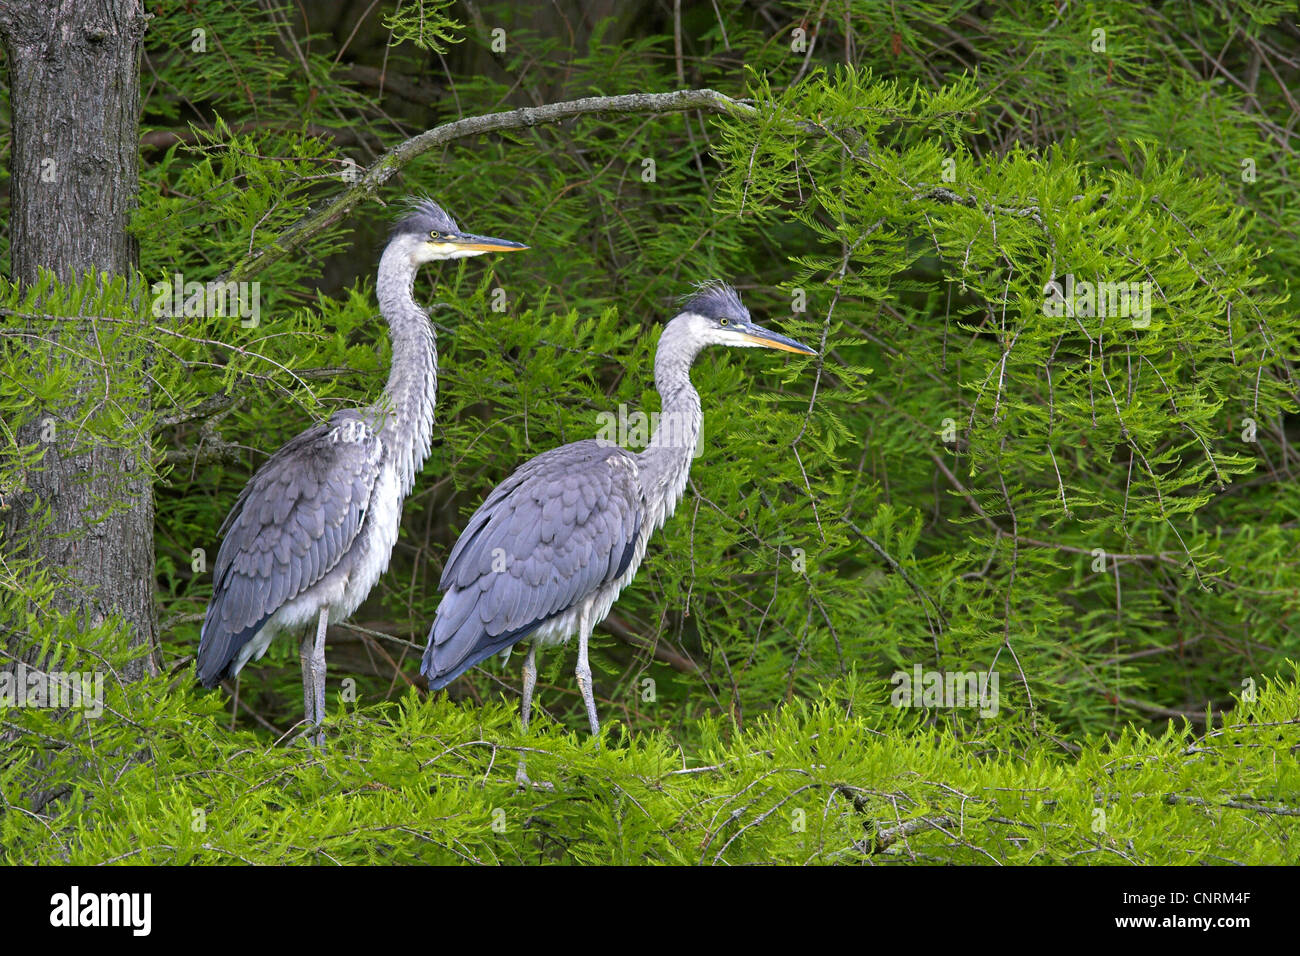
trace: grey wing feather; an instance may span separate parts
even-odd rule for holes
[[[645,505],[633,455],[620,448],[590,439],[551,450],[527,462],[489,495],[470,519],[448,558],[440,585],[445,594],[437,612],[421,667],[432,689],[440,688],[480,661],[508,647],[625,572],[635,551]]]
[[[343,411],[297,435],[272,455],[250,479],[220,529],[222,540],[214,566],[214,586],[202,629],[197,660],[198,681],[209,688],[228,676],[241,650],[280,608],[311,587],[339,564],[361,530],[380,469],[384,449],[377,435],[358,411]]]

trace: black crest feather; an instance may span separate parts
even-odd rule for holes
[[[685,297],[681,307],[681,312],[692,312],[713,319],[725,317],[749,320],[750,314],[734,288],[721,280],[710,280],[699,284],[694,290]]]
[[[452,217],[434,201],[427,197],[409,197],[406,201],[401,217],[394,225],[389,239],[406,234],[428,237],[431,232],[446,233],[456,233],[460,231]]]

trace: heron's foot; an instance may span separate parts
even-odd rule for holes
[[[310,748],[324,751],[326,748],[324,732],[320,724],[308,723],[297,739],[302,741]]]
[[[516,775],[516,784],[519,789],[524,790],[529,789],[547,791],[555,791],[554,784],[546,781],[531,781],[527,774],[524,760],[521,758]]]
[[[600,750],[600,725],[595,703],[590,669],[580,665],[576,673],[577,682],[585,705],[591,735],[596,741],[596,748]]]
[[[516,782],[518,790],[531,790],[549,792],[555,792],[555,787],[553,783],[546,781],[533,781],[525,774],[516,774]]]

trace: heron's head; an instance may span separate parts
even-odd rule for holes
[[[733,287],[719,280],[700,285],[683,303],[677,319],[685,321],[691,338],[701,345],[721,345],[735,347],[762,347],[806,355],[816,355],[814,350],[792,339],[769,330],[753,322],[748,311]]]
[[[440,206],[428,198],[411,200],[407,213],[393,226],[388,247],[397,251],[414,266],[433,261],[463,258],[493,252],[514,252],[529,248],[518,242],[464,232]]]

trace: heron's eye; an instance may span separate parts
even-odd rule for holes
[[[725,327],[729,324],[729,320],[725,317],[719,319],[720,326]]]

